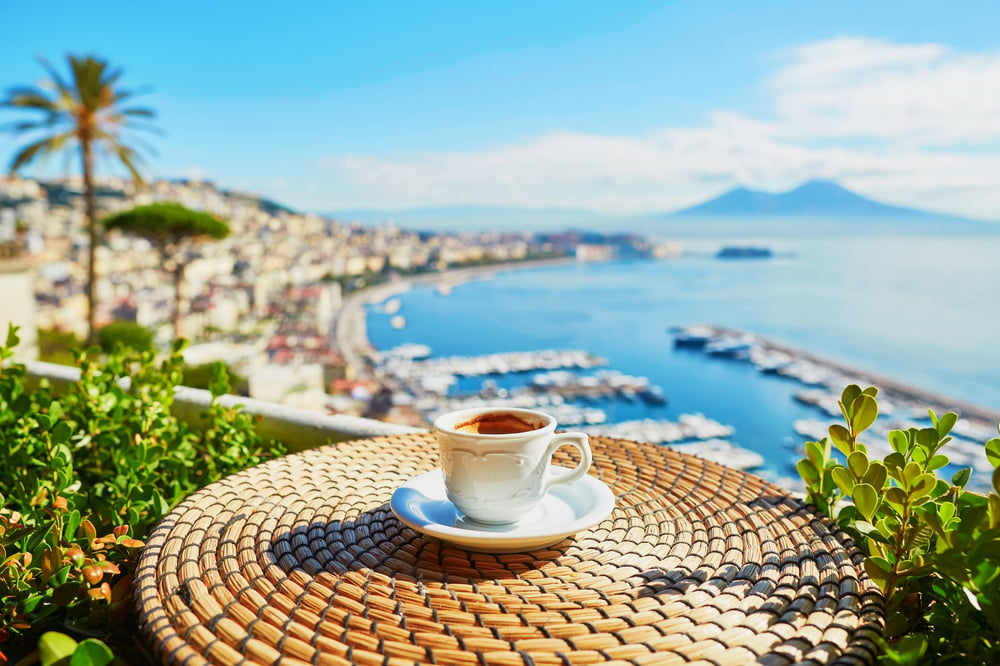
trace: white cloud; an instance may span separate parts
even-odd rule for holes
[[[835,179],[865,194],[897,203],[990,218],[1000,216],[1000,150],[986,150],[1000,135],[1000,96],[992,95],[995,82],[1000,80],[1000,53],[960,53],[938,44],[899,45],[874,40],[845,37],[803,46],[784,54],[783,64],[764,85],[774,98],[774,117],[757,119],[729,111],[710,112],[701,127],[668,127],[643,136],[607,136],[565,131],[551,132],[519,143],[466,152],[431,152],[393,159],[370,155],[327,156],[321,163],[347,185],[357,204],[384,208],[463,203],[586,208],[615,214],[671,210],[701,201],[736,183],[768,189],[783,189],[813,177]]]
[[[869,39],[841,38],[800,47],[789,54],[790,63],[775,74],[768,84],[777,101],[778,118],[775,122],[784,136],[805,140],[823,138],[863,138],[904,143],[908,145],[945,147],[966,144],[974,145],[1000,137],[1000,98],[995,91],[1000,77],[1000,52],[981,54],[956,53],[938,44],[897,45]]]

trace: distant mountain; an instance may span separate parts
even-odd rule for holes
[[[1000,233],[1000,224],[881,203],[867,198],[830,181],[811,180],[787,192],[771,193],[743,187],[737,187],[701,204],[675,212],[642,217],[635,226],[648,234],[668,236],[723,236],[758,235],[773,236],[824,235],[850,233],[889,234],[952,234],[975,235]]]
[[[975,220],[939,214],[917,209],[884,204],[867,198],[851,191],[832,181],[811,180],[790,191],[775,194],[743,187],[738,187],[704,203],[672,213],[670,217],[774,217],[896,219],[980,222]]]
[[[340,221],[357,221],[367,226],[391,224],[401,228],[420,231],[552,231],[572,229],[606,232],[635,232],[655,237],[696,236],[776,236],[835,235],[845,233],[912,234],[1000,234],[1000,224],[879,203],[846,189],[834,182],[813,179],[788,192],[774,193],[738,187],[702,204],[675,212],[619,217],[579,209],[462,205],[393,210],[337,210],[321,214]]]

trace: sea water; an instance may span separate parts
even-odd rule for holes
[[[611,369],[645,377],[662,388],[669,404],[655,408],[640,401],[599,401],[611,422],[642,418],[675,419],[679,414],[697,412],[735,427],[731,441],[764,454],[769,470],[786,474],[796,446],[804,440],[791,426],[798,418],[834,419],[791,399],[804,386],[792,379],[758,373],[751,364],[708,356],[701,351],[673,348],[669,327],[706,323],[742,329],[952,398],[1000,411],[1000,237],[882,237],[869,238],[747,239],[732,242],[769,246],[776,254],[770,259],[723,260],[715,257],[719,240],[684,240],[684,254],[673,259],[584,263],[502,272],[493,278],[459,285],[446,295],[426,285],[399,295],[407,326],[401,330],[390,326],[388,316],[370,308],[367,321],[371,342],[384,350],[406,342],[427,344],[435,357],[550,348],[586,350],[607,359]],[[483,378],[470,378],[460,382],[460,391],[477,391]],[[526,382],[525,376],[507,376],[498,384],[512,386]]]

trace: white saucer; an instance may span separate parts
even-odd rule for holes
[[[464,517],[446,497],[441,469],[437,469],[414,477],[395,490],[390,501],[391,509],[401,522],[415,530],[469,550],[494,553],[519,552],[528,551],[552,545],[575,533],[593,526],[607,518],[615,507],[615,498],[609,487],[597,478],[587,475],[570,484],[553,486],[540,502],[517,523],[494,525],[479,523]]]

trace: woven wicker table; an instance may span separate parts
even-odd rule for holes
[[[661,447],[592,437],[595,463],[591,471],[614,490],[618,508],[602,523],[542,551],[497,555],[468,552],[414,532],[398,521],[387,506],[394,487],[438,464],[433,436],[421,434],[354,441],[291,455],[229,477],[196,493],[170,513],[152,534],[136,571],[136,597],[143,631],[165,664],[487,664],[696,663],[707,664],[872,663],[884,619],[881,596],[860,567],[861,558],[842,533],[760,478]]]

